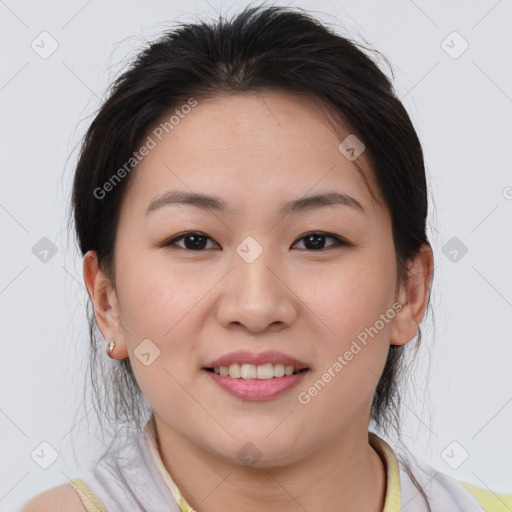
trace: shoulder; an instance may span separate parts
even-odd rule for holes
[[[512,494],[501,493],[486,489],[461,480],[459,482],[478,502],[486,512],[509,512],[512,508]]]
[[[512,512],[512,494],[505,493],[471,484],[461,479],[457,479],[425,463],[420,464],[416,460],[412,467],[400,463],[400,495],[403,512],[412,512],[425,511],[425,498],[417,491],[421,488],[424,492],[433,512],[444,512],[448,510],[452,512]]]
[[[453,477],[443,473],[438,472],[432,482],[439,485],[434,485],[432,494],[435,502],[439,504],[444,504],[445,509],[447,504],[451,503],[458,506],[457,510],[466,512],[470,511],[489,512],[512,512],[512,495],[487,488],[484,488]],[[453,510],[454,506],[448,506],[449,509]]]
[[[80,512],[88,512],[75,488],[70,484],[65,484],[47,490],[35,496],[29,501],[23,504],[19,512]]]

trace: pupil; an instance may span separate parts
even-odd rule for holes
[[[188,250],[189,249],[194,250],[203,249],[205,245],[205,237],[200,235],[190,235],[185,238],[185,244]],[[192,242],[192,244],[187,243],[190,239]]]
[[[306,248],[308,242],[312,242],[313,248],[318,249],[320,249],[324,247],[324,243],[318,240],[321,239],[325,239],[324,235],[317,234],[313,234],[306,237],[305,242]]]

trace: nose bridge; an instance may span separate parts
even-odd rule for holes
[[[276,276],[280,271],[281,266],[277,257],[268,246],[264,246],[258,243],[253,239],[249,239],[240,244],[236,251],[235,261],[234,278],[239,280],[241,292],[248,297],[258,298],[258,295],[269,295],[268,299],[272,296],[281,295],[282,282]]]
[[[229,284],[221,299],[221,303],[218,309],[219,321],[225,325],[232,323],[243,324],[251,330],[263,330],[271,324],[278,323],[283,324],[292,322],[296,314],[296,309],[293,294],[285,284],[286,279],[278,275],[284,270],[278,256],[262,244],[256,244],[254,239],[248,239],[240,244],[233,255],[233,268],[228,279]]]

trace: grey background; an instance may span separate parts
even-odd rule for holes
[[[432,299],[436,331],[429,315],[422,325],[424,336],[415,388],[406,398],[404,406],[404,440],[415,456],[450,475],[483,487],[512,493],[512,387],[511,383],[512,253],[512,177],[509,154],[512,131],[512,75],[510,64],[512,8],[511,1],[399,1],[294,1],[289,4],[303,8],[352,37],[363,37],[390,60],[395,72],[395,86],[412,117],[424,147],[431,195],[429,233],[435,256],[435,278]],[[0,0],[0,40],[3,56],[0,68],[0,218],[2,241],[0,268],[0,325],[2,353],[0,359],[0,511],[12,510],[33,494],[86,473],[87,460],[94,452],[81,402],[87,341],[82,261],[66,230],[69,196],[77,145],[107,86],[138,49],[174,22],[238,12],[246,2],[194,1],[30,1]],[[59,457],[46,470],[40,466],[51,461],[52,448],[40,443],[48,442]],[[53,244],[55,254],[40,252]]]

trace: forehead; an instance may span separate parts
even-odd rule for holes
[[[234,202],[248,202],[265,197],[268,203],[273,197],[280,202],[286,197],[295,198],[320,189],[336,190],[354,196],[371,212],[374,208],[373,201],[365,183],[357,169],[356,164],[360,166],[373,190],[377,191],[372,172],[364,153],[357,158],[357,162],[350,161],[339,148],[340,143],[350,132],[341,128],[337,131],[333,129],[334,123],[321,103],[310,97],[279,91],[261,92],[219,96],[197,100],[196,107],[180,110],[179,106],[159,119],[146,134],[144,141],[151,139],[153,147],[137,166],[124,201],[145,208],[149,201],[169,189],[178,189],[194,192],[213,193]]]

